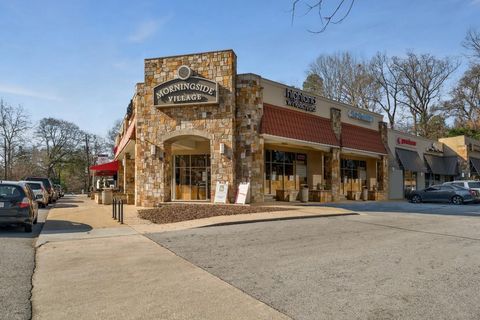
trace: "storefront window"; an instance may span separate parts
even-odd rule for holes
[[[417,174],[418,173],[407,170],[404,170],[404,191],[405,197],[412,191],[416,190],[417,188]]]
[[[431,173],[427,173],[425,174],[426,186],[428,187],[434,185],[440,184],[443,183],[441,179],[441,175]]]
[[[299,190],[300,186],[307,183],[307,155],[303,153],[288,152],[272,150],[265,150],[265,172],[264,185],[266,194],[275,194],[277,190]]]
[[[177,200],[208,200],[210,197],[210,155],[174,155],[175,172],[174,199]]]
[[[341,159],[341,181],[342,179],[341,188],[342,191],[345,196],[352,196],[352,192],[353,193],[361,192],[363,188],[367,186],[366,161],[360,160],[345,159]]]

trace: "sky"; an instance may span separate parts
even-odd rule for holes
[[[104,136],[116,119],[123,118],[136,83],[144,80],[144,59],[148,58],[233,48],[237,55],[238,73],[255,73],[272,80],[301,87],[309,65],[318,55],[349,51],[361,58],[367,58],[379,51],[392,55],[403,55],[408,49],[418,53],[430,53],[440,57],[451,56],[462,60],[463,64],[454,77],[459,78],[467,66],[464,49],[461,44],[469,27],[480,29],[480,0],[356,0],[350,14],[341,24],[330,25],[324,33],[316,34],[307,31],[321,29],[320,21],[315,13],[305,14],[307,6],[300,4],[292,25],[291,12],[292,0],[259,0],[225,1],[149,0],[122,1],[104,0],[100,1],[0,0],[0,98],[12,105],[21,105],[27,110],[33,123],[44,117],[55,117],[74,122],[82,129]],[[327,4],[339,0],[324,0]]]

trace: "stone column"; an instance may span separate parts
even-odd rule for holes
[[[388,178],[389,170],[389,161],[388,156],[381,156],[379,169],[378,176],[379,181],[377,181],[378,187],[378,191],[383,192],[383,199],[377,199],[382,200],[388,198],[389,188],[389,176]],[[383,144],[388,154],[388,127],[386,122],[379,122],[379,130]]]
[[[332,129],[335,135],[339,142],[341,142],[341,135],[342,131],[341,120],[341,111],[340,109],[332,108],[330,110],[330,114]]]
[[[337,202],[340,198],[341,173],[340,172],[340,148],[333,148],[331,149],[330,158],[330,166],[331,182],[332,200]]]
[[[118,160],[118,164],[119,164],[118,168],[117,177],[117,188],[118,188],[123,191],[124,189],[124,171],[123,162],[122,160]]]
[[[162,169],[161,170],[163,174],[163,178],[160,187],[161,192],[159,201],[164,202],[172,201],[172,171],[173,167],[172,162],[173,158],[172,151],[172,147],[171,143],[164,142],[160,152],[164,153],[160,157],[161,165]],[[163,155],[163,160],[162,158]]]
[[[124,178],[124,192],[127,196],[127,203],[129,204],[133,204],[134,202],[135,188],[135,160],[131,158],[129,154],[125,155]]]

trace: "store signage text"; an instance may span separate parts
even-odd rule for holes
[[[285,93],[286,105],[310,112],[316,112],[316,97],[308,95],[299,91],[290,88],[286,88]]]
[[[195,104],[218,103],[218,84],[210,80],[203,78],[190,76],[191,71],[187,66],[183,66],[178,69],[179,78],[165,82],[155,87],[154,88],[154,105],[158,107],[162,107],[186,104]]]
[[[359,120],[371,123],[374,119],[373,116],[365,113],[354,110],[349,110],[348,115],[348,117]]]
[[[410,140],[411,139],[401,138],[397,138],[397,144],[404,145],[416,146],[416,141]]]

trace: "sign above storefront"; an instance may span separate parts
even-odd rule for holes
[[[406,138],[399,138],[401,137],[397,138],[397,144],[401,145],[405,145],[416,146],[417,142]]]
[[[155,87],[154,88],[154,105],[157,107],[167,107],[179,105],[198,104],[213,104],[218,103],[218,83],[204,78],[192,76],[191,77],[192,71],[188,66],[180,66],[177,72],[178,78],[165,82]]]
[[[310,112],[316,112],[316,98],[313,96],[307,95],[299,90],[295,90],[290,88],[286,88],[285,95],[286,101],[286,105]]]
[[[372,115],[364,113],[359,111],[353,110],[349,110],[348,113],[348,117],[351,118],[362,121],[371,123],[374,119]]]

